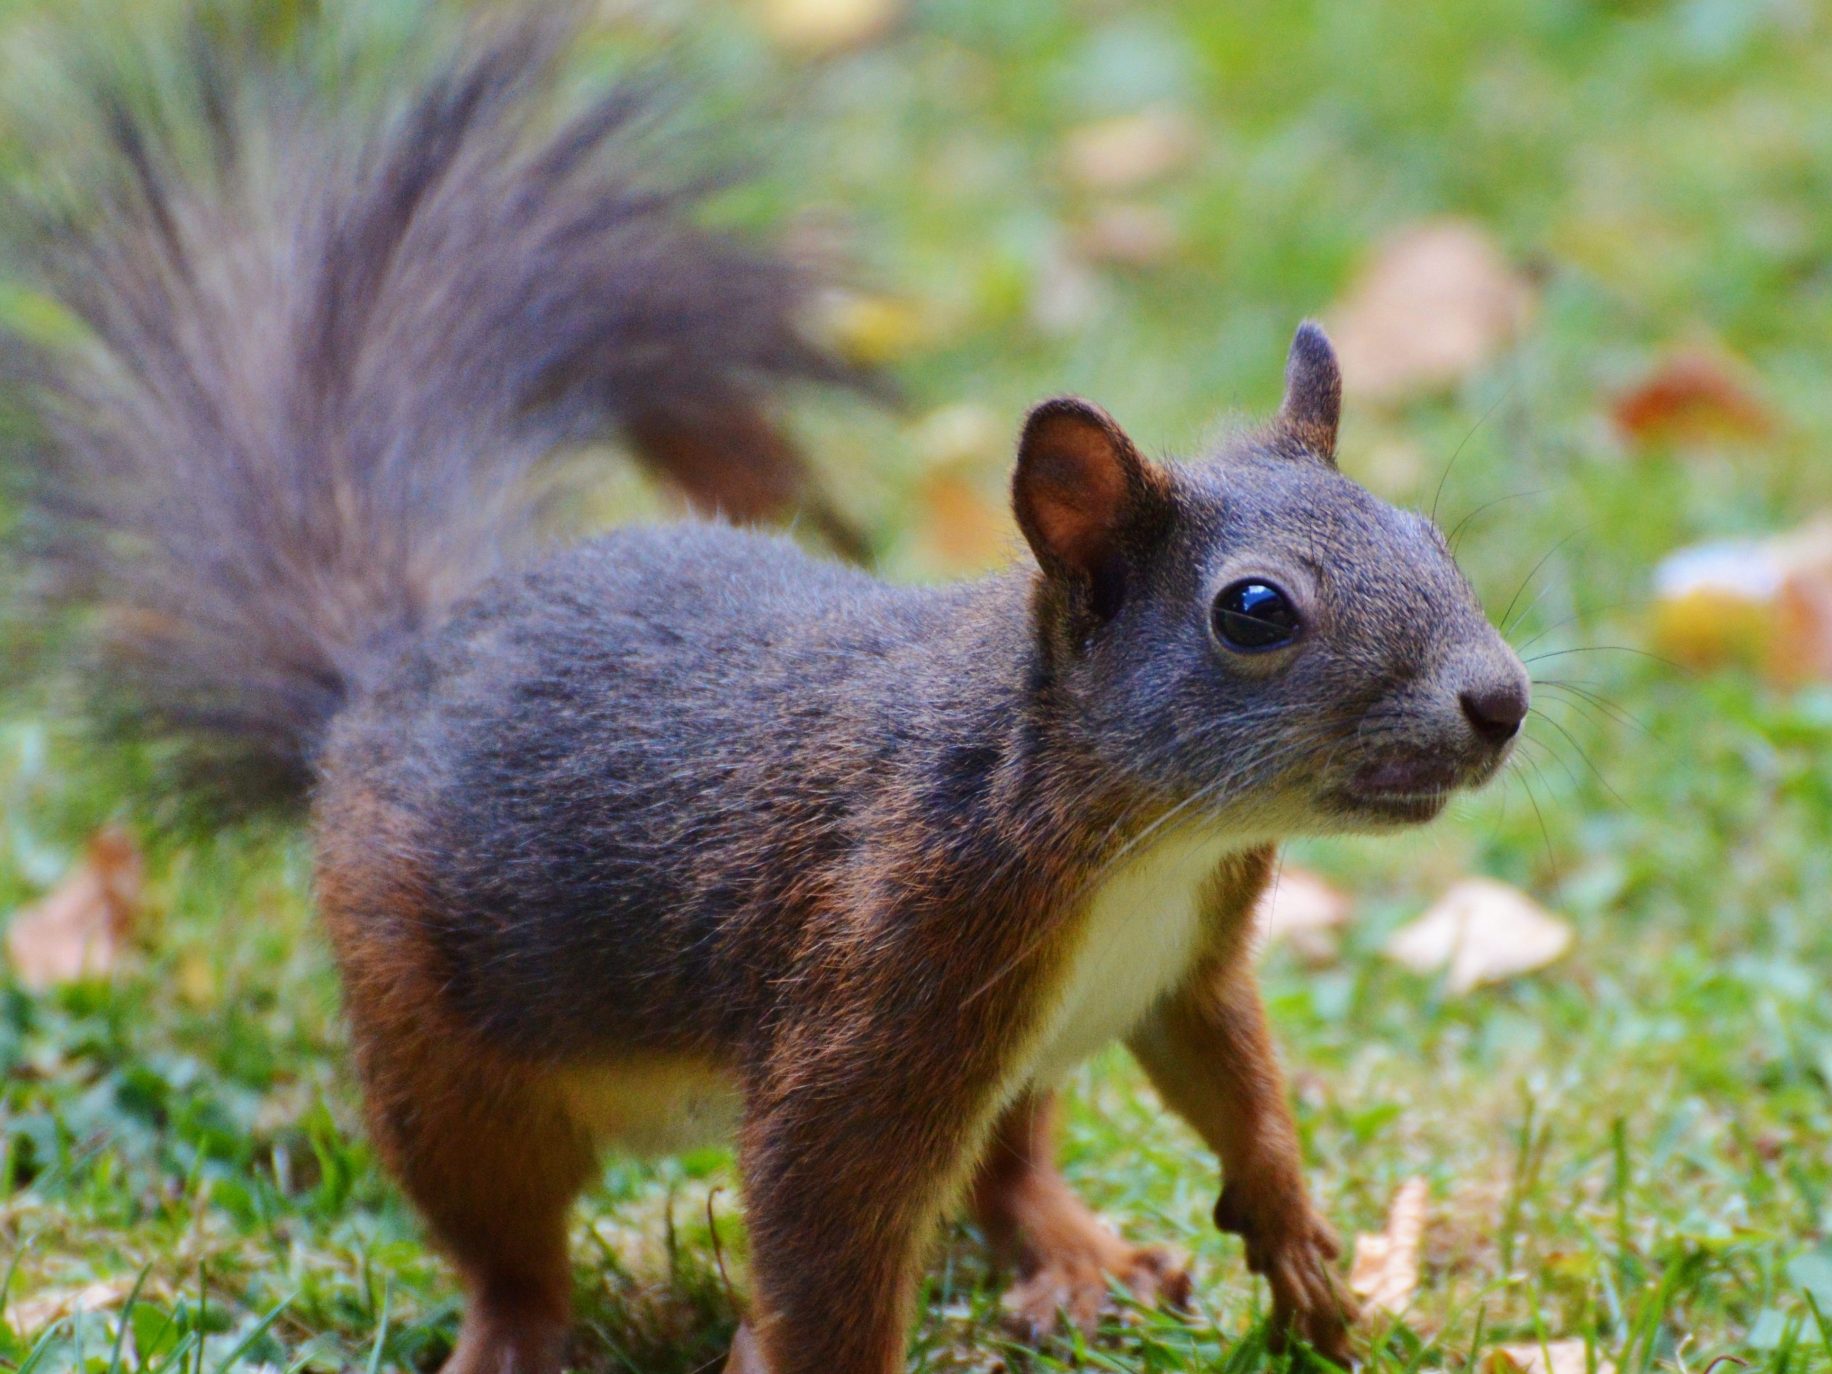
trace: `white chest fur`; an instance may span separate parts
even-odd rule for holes
[[[1237,837],[1183,834],[1148,843],[1116,865],[1095,890],[1048,1028],[1041,1037],[1030,1079],[1050,1084],[1091,1054],[1131,1032],[1158,1001],[1179,984],[1203,947],[1205,894],[1222,860],[1243,846]]]

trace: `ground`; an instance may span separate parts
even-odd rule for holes
[[[997,521],[1007,438],[1026,403],[1064,389],[1099,398],[1153,451],[1192,452],[1227,415],[1271,406],[1294,322],[1337,303],[1372,245],[1415,219],[1453,213],[1479,223],[1531,283],[1533,317],[1509,346],[1428,396],[1349,410],[1344,469],[1452,525],[1487,503],[1458,541],[1472,579],[1544,682],[1518,763],[1497,786],[1414,837],[1303,845],[1293,857],[1353,893],[1357,907],[1340,957],[1318,968],[1275,946],[1264,969],[1319,1200],[1346,1233],[1376,1230],[1399,1183],[1422,1175],[1432,1198],[1423,1279],[1407,1317],[1373,1332],[1372,1369],[1468,1368],[1494,1343],[1577,1337],[1620,1370],[1705,1370],[1721,1355],[1764,1371],[1832,1369],[1832,1039],[1832,689],[1732,666],[1694,671],[1648,657],[1654,565],[1685,544],[1783,529],[1832,504],[1832,392],[1822,382],[1832,328],[1832,34],[1823,8],[1792,0],[1174,5],[930,0],[871,43],[827,57],[800,55],[741,12],[659,9],[638,28],[682,33],[709,118],[744,110],[764,177],[729,213],[781,223],[845,256],[864,291],[834,307],[853,347],[885,357],[906,393],[900,410],[811,405],[799,419],[839,500],[868,528],[889,576],[931,578],[984,559],[1010,536]],[[7,697],[0,732],[0,913],[52,886],[99,823],[125,821],[149,851],[147,916],[112,979],[41,996],[1,983],[0,1363],[16,1368],[430,1367],[453,1339],[454,1289],[361,1138],[330,964],[307,907],[308,853],[294,825],[266,820],[217,829],[179,821],[137,758],[95,757],[23,686]],[[1115,1053],[1075,1077],[1064,1149],[1075,1183],[1131,1236],[1174,1243],[1195,1261],[1194,1308],[1035,1356],[1001,1344],[996,1279],[962,1227],[932,1267],[911,1368],[1253,1369],[1263,1363],[1263,1291],[1209,1221],[1216,1167]],[[717,1153],[654,1164],[612,1163],[578,1219],[582,1357],[594,1368],[658,1374],[704,1368],[727,1340],[744,1251],[730,1159]],[[1380,956],[1388,933],[1469,872],[1514,883],[1575,925],[1573,953],[1539,974],[1461,996]],[[1611,401],[1676,345],[1740,359],[1766,420],[1758,432],[1630,443],[1610,421]],[[1077,128],[1138,110],[1171,111],[1185,141],[1161,178],[1114,191],[1064,168]],[[19,0],[0,9],[0,53],[35,70],[60,6]],[[109,1312],[140,1282],[125,1343],[107,1315],[58,1322],[63,1299],[93,1284]],[[1087,232],[1116,203],[1147,229],[1117,264]],[[0,176],[35,175],[18,122],[0,129]],[[650,512],[666,499],[621,478],[606,506]],[[608,20],[607,48],[630,40],[629,20]]]

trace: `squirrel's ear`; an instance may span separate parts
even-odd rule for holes
[[[1286,391],[1276,423],[1287,435],[1328,462],[1334,465],[1341,400],[1341,375],[1334,349],[1320,326],[1308,319],[1299,325],[1289,352],[1286,370]]]
[[[1078,397],[1061,397],[1043,402],[1030,412],[1022,432],[1013,484],[1013,513],[1045,572],[1084,579],[1095,587],[1097,602],[1115,602],[1126,546],[1146,537],[1169,508],[1169,483],[1164,471],[1143,458],[1120,427],[1102,408]]]

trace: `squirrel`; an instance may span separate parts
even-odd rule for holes
[[[1353,1308],[1336,1275],[1337,1241],[1312,1204],[1252,961],[1252,914],[1288,837],[1416,826],[1498,772],[1529,709],[1529,683],[1428,518],[1382,502],[1337,469],[1340,368],[1316,324],[1297,328],[1277,415],[1191,461],[1149,460],[1101,407],[1062,396],[1031,409],[1017,438],[1010,499],[1029,556],[964,585],[894,586],[776,536],[709,521],[625,529],[540,551],[537,469],[562,440],[657,413],[719,420],[693,432],[704,453],[755,439],[768,386],[839,372],[793,331],[798,282],[777,260],[686,224],[681,201],[610,156],[632,107],[615,91],[555,132],[533,121],[555,53],[527,27],[483,42],[348,155],[337,118],[245,92],[216,99],[212,169],[190,181],[150,124],[112,106],[121,173],[98,215],[56,236],[50,287],[93,336],[83,349],[39,349],[33,371],[47,430],[28,512],[54,595],[86,617],[147,728],[189,741],[219,786],[309,794],[317,904],[334,947],[369,1131],[467,1293],[450,1374],[558,1370],[569,1348],[568,1210],[606,1148],[663,1152],[708,1139],[735,1140],[750,1247],[750,1298],[726,1368],[734,1374],[888,1374],[900,1368],[924,1248],[959,1201],[1018,1268],[1010,1306],[1033,1335],[1098,1320],[1112,1284],[1174,1302],[1190,1281],[1167,1251],[1125,1243],[1072,1194],[1051,1159],[1056,1084],[1095,1049],[1120,1041],[1221,1164],[1216,1218],[1269,1285],[1276,1328],[1344,1360]],[[252,148],[286,149],[285,177],[264,172]]]

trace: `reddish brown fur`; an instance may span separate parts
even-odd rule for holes
[[[437,975],[440,962],[423,877],[399,857],[414,850],[413,827],[401,811],[361,789],[331,785],[320,800],[336,820],[319,826],[318,903],[338,957],[371,1138],[458,1268],[473,1299],[448,1369],[454,1374],[557,1367],[564,1348],[572,1302],[566,1220],[573,1200],[595,1171],[596,1147],[567,1111],[550,1066],[506,1056],[445,1010]]]
[[[812,480],[801,452],[752,397],[710,389],[690,400],[634,412],[625,425],[640,460],[678,486],[698,513],[742,523],[803,518],[839,553],[862,562],[871,551],[859,529],[833,507]]]

